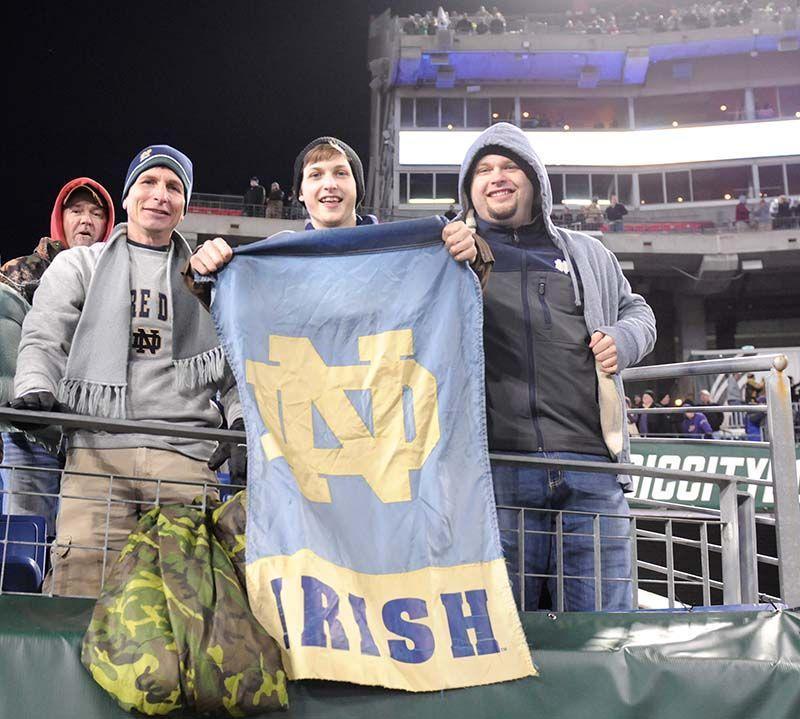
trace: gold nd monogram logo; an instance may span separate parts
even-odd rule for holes
[[[269,336],[269,360],[277,365],[246,361],[246,380],[253,385],[262,420],[271,432],[262,436],[262,446],[268,460],[285,457],[304,496],[312,501],[331,502],[330,488],[325,476],[361,475],[383,503],[411,501],[409,470],[420,469],[440,438],[436,378],[413,359],[413,333],[407,329],[360,337],[358,342],[360,366],[327,366],[307,337]],[[317,409],[337,438],[341,448],[315,448],[311,405]],[[372,403],[372,432],[346,396],[345,390],[370,390]],[[404,414],[404,387],[410,390],[413,408],[413,439],[408,439]]]
[[[140,154],[140,162],[142,162],[148,158],[152,153],[153,152],[152,148],[149,148],[145,150]]]

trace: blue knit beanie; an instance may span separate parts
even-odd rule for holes
[[[131,186],[135,183],[138,176],[148,168],[160,166],[168,168],[175,172],[183,184],[185,197],[185,209],[189,206],[193,181],[193,166],[191,160],[179,150],[167,145],[150,145],[138,153],[133,159],[128,169],[122,195],[122,200],[126,198]]]

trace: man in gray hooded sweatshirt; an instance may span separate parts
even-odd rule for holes
[[[459,182],[463,218],[447,225],[443,233],[450,242],[473,232],[488,242],[496,261],[485,292],[484,335],[489,446],[492,451],[536,457],[610,462],[630,459],[621,370],[640,361],[654,346],[656,335],[654,314],[643,298],[632,291],[613,254],[591,236],[555,227],[551,219],[552,197],[548,174],[524,133],[512,124],[497,123],[481,134],[470,148],[462,164]],[[558,565],[563,562],[563,600],[565,611],[629,609],[632,605],[630,574],[629,508],[622,492],[629,488],[630,478],[613,474],[577,472],[520,463],[496,463],[492,466],[497,505],[526,507],[525,563],[525,609],[538,609],[543,585],[547,585],[554,607],[558,607]],[[517,548],[517,514],[512,510],[498,510],[501,537],[515,587],[519,591]],[[600,513],[601,552],[596,559],[593,544],[593,513]],[[600,566],[602,602],[596,603],[595,567]],[[559,550],[558,534],[563,535],[563,552]]]

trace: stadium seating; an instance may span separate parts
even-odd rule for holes
[[[39,591],[45,571],[47,531],[44,516],[0,515],[0,568],[5,567],[3,571],[2,590],[16,592],[34,592]]]

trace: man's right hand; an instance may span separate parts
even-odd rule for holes
[[[14,409],[43,412],[60,412],[69,411],[67,407],[61,404],[51,392],[43,390],[30,392],[15,398],[9,402],[8,406]],[[21,430],[30,431],[41,429],[47,425],[25,422],[13,422],[14,426]]]
[[[456,221],[446,224],[443,228],[442,235],[442,239],[451,255],[455,260],[473,262],[477,256],[477,250],[474,230],[470,229],[463,221]]]
[[[190,265],[193,270],[201,275],[207,275],[216,272],[226,265],[232,259],[233,255],[232,248],[222,237],[218,237],[207,241],[191,256]]]

